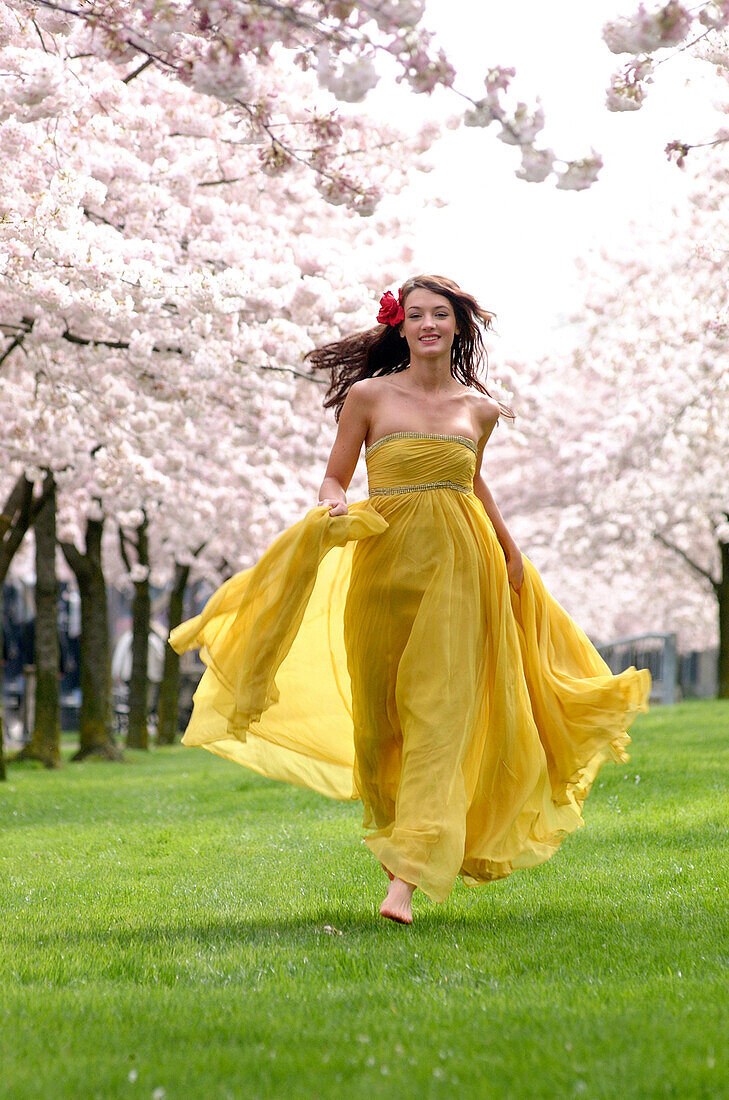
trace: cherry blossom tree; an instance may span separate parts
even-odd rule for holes
[[[89,30],[86,47],[135,73],[149,66],[228,105],[259,148],[260,165],[267,171],[284,171],[293,164],[307,165],[326,199],[370,211],[381,191],[365,172],[352,172],[351,144],[371,143],[359,130],[361,118],[329,111],[301,111],[301,101],[283,95],[270,73],[284,55],[305,72],[314,72],[320,85],[344,103],[361,103],[386,70],[417,93],[431,94],[437,87],[451,90],[465,106],[453,123],[484,127],[497,123],[499,139],[520,149],[521,163],[515,175],[531,183],[553,178],[558,189],[580,190],[593,185],[604,162],[595,149],[580,159],[565,160],[537,141],[546,123],[540,100],[532,107],[508,93],[516,70],[506,66],[491,66],[484,76],[485,96],[475,99],[458,88],[457,73],[424,24],[426,0],[400,0],[275,2],[268,0],[202,0],[187,4],[172,0],[108,2],[104,0],[27,0],[7,6],[26,14],[34,13],[49,32],[68,32],[73,21],[82,22]],[[721,78],[729,74],[729,0],[708,0],[690,8],[676,0],[646,8],[641,1],[633,14],[606,22],[602,39],[611,53],[630,55],[630,60],[612,76],[606,95],[606,109],[619,112],[640,110],[660,64],[683,49],[715,66]],[[675,156],[680,167],[693,144],[679,137],[665,147],[669,158]],[[725,142],[729,133],[723,128],[704,144]]]
[[[35,561],[36,582],[35,587],[35,624],[34,637],[35,659],[34,723],[30,741],[20,750],[19,759],[36,759],[51,768],[58,767],[60,760],[59,647],[58,640],[58,585],[56,567],[56,488],[53,473],[47,472],[44,479],[44,503],[37,516],[34,525]]]
[[[721,148],[694,171],[692,203],[652,229],[636,226],[632,251],[603,251],[582,259],[586,289],[584,305],[571,319],[577,345],[568,359],[551,357],[533,367],[531,383],[540,395],[524,425],[532,471],[512,499],[525,543],[532,547],[553,586],[602,638],[651,629],[677,632],[684,646],[706,647],[719,639],[719,693],[729,696],[729,497],[725,475],[729,441],[729,302],[726,263],[729,241],[725,217],[729,172],[726,152]]]
[[[394,218],[378,214],[365,224],[351,209],[323,204],[303,168],[269,176],[260,171],[257,149],[241,139],[228,112],[190,88],[168,82],[153,70],[127,80],[108,62],[69,51],[67,39],[16,21],[14,39],[4,41],[1,64],[8,90],[0,113],[0,184],[7,206],[0,224],[0,325],[7,341],[0,357],[0,401],[6,462],[0,475],[9,503],[3,518],[3,560],[9,562],[41,502],[39,486],[50,469],[58,486],[60,542],[80,584],[87,625],[95,607],[93,638],[102,634],[101,531],[136,531],[145,510],[149,516],[150,561],[133,563],[127,574],[134,585],[191,564],[214,581],[220,570],[254,558],[293,513],[315,500],[314,473],[302,464],[323,455],[326,428],[320,404],[322,387],[300,367],[302,352],[346,327],[367,324],[374,299],[407,254],[408,239]],[[107,672],[95,687],[85,678],[90,705],[82,719],[82,753],[110,751]],[[405,150],[416,162],[430,140],[418,134],[392,148],[392,131],[372,125],[382,139],[371,166],[387,175],[395,191],[406,178]],[[121,558],[106,552],[115,579],[125,575]],[[96,647],[97,665],[108,667],[107,657]]]

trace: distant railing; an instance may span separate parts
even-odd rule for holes
[[[647,633],[616,640],[596,647],[612,671],[616,675],[633,665],[637,668],[646,668],[650,671],[652,680],[651,701],[658,702],[668,705],[678,701],[679,696],[678,675],[677,641],[675,633]]]
[[[715,698],[718,693],[718,646],[699,650],[694,650],[679,655],[678,677],[682,698]]]

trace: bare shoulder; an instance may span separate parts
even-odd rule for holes
[[[382,389],[382,385],[385,379],[381,377],[366,377],[353,383],[350,389],[356,391],[360,399],[365,399],[371,395],[377,393]]]
[[[379,390],[376,384],[379,380],[374,378],[364,378],[352,383],[347,392],[347,400],[351,406],[355,405],[359,407],[369,406]]]
[[[368,421],[375,415],[383,400],[388,400],[389,380],[383,377],[367,377],[352,383],[347,394],[347,404],[350,409],[356,409],[357,413]]]
[[[359,448],[367,433],[374,401],[374,393],[368,385],[369,379],[354,381],[349,387],[340,411],[337,444],[344,442],[345,448],[350,449],[356,447],[359,453]]]
[[[477,391],[472,390],[470,394],[472,411],[483,434],[492,429],[498,420],[501,412],[500,407],[497,401],[487,395]]]

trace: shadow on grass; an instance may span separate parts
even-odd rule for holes
[[[384,936],[422,936],[436,941],[457,940],[464,935],[476,942],[480,937],[516,944],[528,942],[533,950],[542,942],[551,950],[556,936],[566,942],[592,941],[596,935],[613,937],[621,943],[646,943],[656,936],[656,912],[651,906],[638,913],[621,907],[609,908],[576,897],[574,906],[498,904],[493,898],[465,913],[449,911],[448,905],[416,913],[413,926],[404,926],[380,917],[374,904],[371,910],[344,911],[339,907],[324,907],[305,915],[186,921],[181,914],[180,924],[165,923],[119,928],[61,928],[11,933],[6,937],[9,947],[14,942],[32,950],[101,947],[124,952],[139,947],[158,947],[161,953],[187,945],[218,949],[232,946],[298,948],[314,939],[340,941],[356,939],[380,944]],[[685,911],[662,911],[661,938],[685,936],[691,924]]]

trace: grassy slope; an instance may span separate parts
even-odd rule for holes
[[[417,897],[415,927],[404,929],[376,916],[385,877],[360,841],[360,809],[262,779],[201,750],[174,748],[130,755],[127,766],[89,761],[52,774],[29,765],[15,766],[0,793],[3,839],[0,855],[0,1095],[40,1098],[135,1097],[376,1097],[394,1094],[423,1097],[729,1097],[726,1037],[729,1020],[728,823],[729,703],[702,702],[655,710],[635,723],[629,765],[605,765],[586,804],[586,827],[568,839],[550,863],[483,888],[458,886],[444,907]]]

